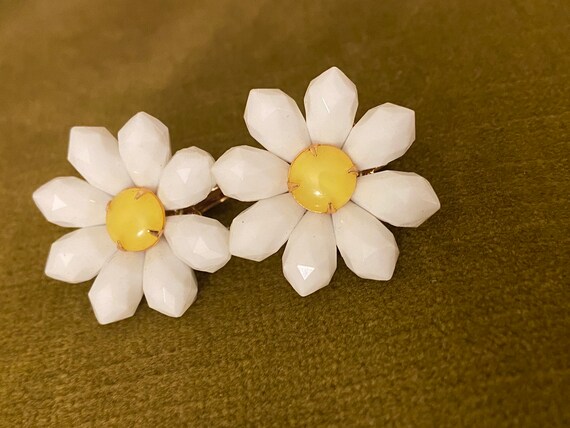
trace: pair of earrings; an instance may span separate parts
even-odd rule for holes
[[[182,149],[172,156],[168,128],[156,118],[141,112],[132,117],[118,132],[118,141],[103,127],[73,127],[70,133],[68,160],[84,178],[58,177],[41,186],[33,195],[35,203],[47,220],[60,226],[78,228],[52,243],[45,270],[48,277],[75,284],[96,278],[88,294],[98,323],[109,324],[132,316],[144,295],[150,307],[171,317],[180,317],[195,300],[198,291],[194,270],[215,272],[226,264],[232,255],[260,262],[275,253],[287,242],[283,257],[283,274],[299,295],[306,296],[328,285],[336,268],[338,248],[348,267],[359,277],[377,280],[389,280],[392,276],[399,252],[393,235],[380,221],[403,227],[417,227],[440,208],[439,200],[427,180],[413,173],[379,170],[385,165],[404,154],[415,140],[415,119],[413,110],[387,103],[371,109],[354,125],[358,103],[356,86],[337,68],[333,67],[312,80],[304,97],[306,120],[293,99],[278,89],[255,89],[249,92],[244,118],[251,136],[267,150],[242,145],[232,148],[215,161],[210,154],[196,147]],[[229,230],[216,220],[202,216],[203,211],[229,197],[255,203],[234,219]]]

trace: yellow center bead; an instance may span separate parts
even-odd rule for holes
[[[116,195],[109,203],[107,207],[106,224],[109,235],[119,249],[127,251],[144,251],[157,243],[163,231],[165,222],[165,210],[157,196],[150,190],[143,188],[128,188]]]
[[[349,201],[355,189],[358,172],[356,167],[346,153],[336,147],[328,145],[313,145],[298,155],[291,164],[288,177],[288,189],[298,203],[309,211],[320,213],[334,213]]]

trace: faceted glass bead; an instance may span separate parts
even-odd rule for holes
[[[298,155],[292,163],[289,170],[288,181],[289,190],[297,202],[307,210],[318,213],[334,213],[349,201],[356,187],[357,170],[352,161],[341,149],[328,145],[313,145]]]
[[[127,251],[143,251],[156,244],[163,232],[165,221],[165,213],[163,205],[153,192],[145,188],[129,188],[124,190],[112,199],[107,207],[106,222],[107,230],[112,240],[117,244],[118,248]]]

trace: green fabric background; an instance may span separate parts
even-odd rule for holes
[[[0,263],[0,424],[4,426],[173,426],[185,423],[195,426],[555,426],[569,424],[570,363],[568,272],[569,246],[569,2],[539,0],[485,1],[419,0],[274,2],[202,1],[27,1],[0,2],[0,207],[2,234]],[[57,175],[77,175],[66,159],[68,131],[72,125],[101,125],[115,133],[130,116],[143,109],[169,126],[174,150],[197,144],[217,157],[235,144],[254,144],[241,120],[248,92],[253,87],[278,87],[301,103],[308,81],[332,65],[338,65],[358,85],[360,104],[358,118],[370,107],[389,101],[416,110],[417,140],[407,154],[389,167],[421,174],[431,182],[442,202],[442,210],[418,229],[393,229],[402,253],[393,279],[386,283],[360,280],[341,261],[330,286],[309,297],[300,299],[282,276],[280,253],[259,264],[235,258],[217,274],[199,274],[200,297],[181,319],[167,318],[142,304],[133,318],[105,327],[97,325],[87,298],[88,284],[74,286],[47,279],[42,272],[51,242],[67,231],[46,222],[31,201],[32,190]],[[227,225],[247,205],[232,201],[210,213]]]

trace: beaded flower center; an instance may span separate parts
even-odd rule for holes
[[[352,161],[346,153],[337,147],[326,145],[319,145],[315,144],[300,153],[291,164],[288,177],[288,189],[298,203],[307,210],[318,213],[334,213],[349,201],[355,189],[358,172]]]
[[[162,235],[165,223],[165,210],[157,196],[151,191],[145,188],[128,188],[116,195],[107,205],[106,224],[108,233],[119,249],[127,251],[143,251],[155,245]]]

